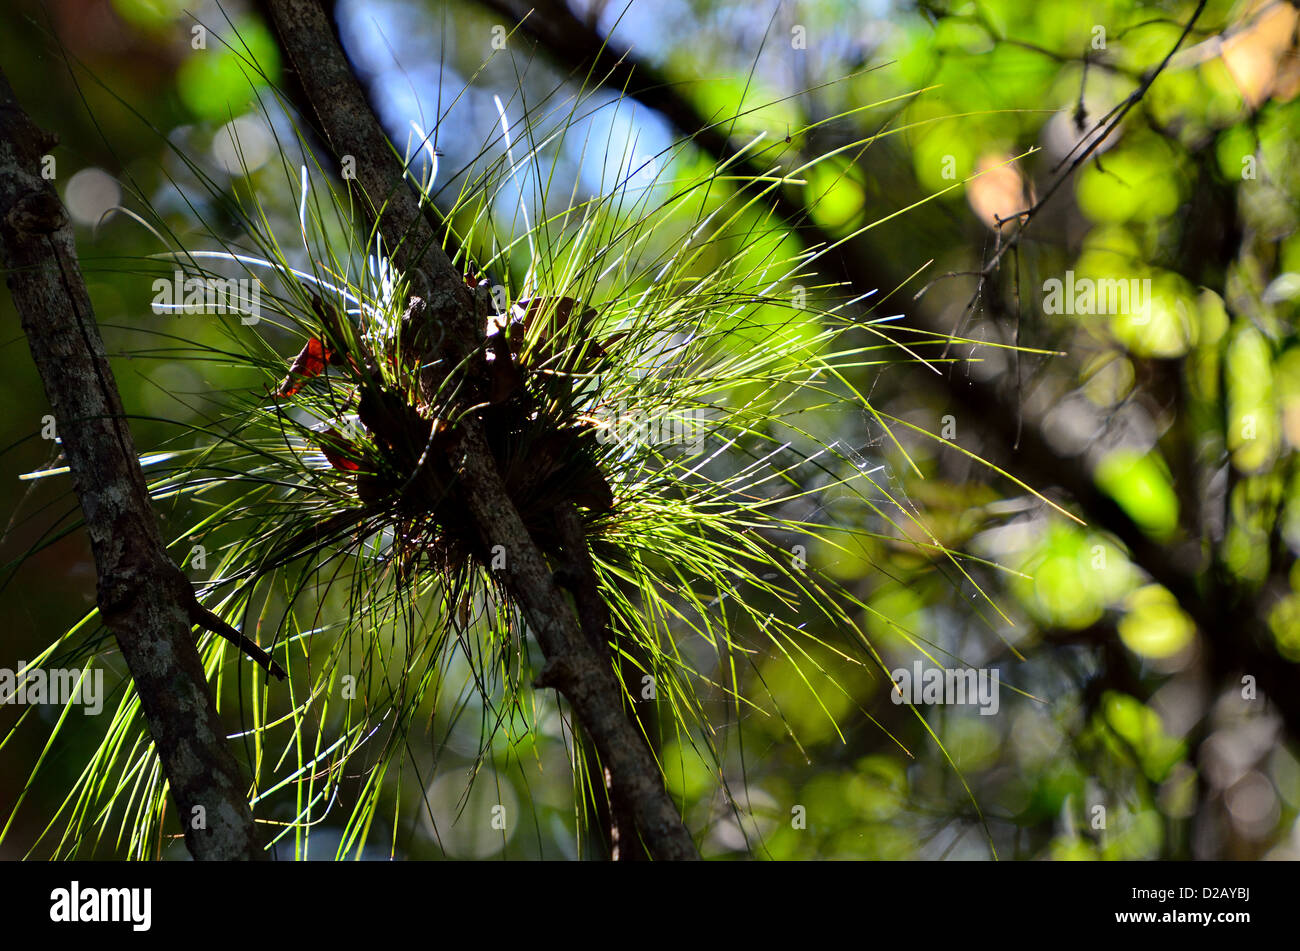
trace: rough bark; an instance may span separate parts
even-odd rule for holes
[[[569,702],[583,730],[593,740],[603,765],[610,770],[616,792],[626,801],[654,859],[698,859],[694,844],[665,788],[657,764],[624,711],[613,668],[589,644],[571,607],[508,495],[478,419],[470,415],[457,427],[456,448],[471,517],[481,538],[504,547],[506,553],[505,586],[521,609],[548,660],[537,685],[555,687]],[[443,249],[404,176],[402,164],[382,130],[318,0],[265,0],[263,5],[278,36],[286,60],[320,134],[342,167],[344,156],[355,158],[356,178],[348,183],[378,226],[396,267],[415,278],[416,293],[426,301],[426,318],[442,329],[440,354],[445,366],[481,361],[484,325],[473,295]]]
[[[116,385],[79,268],[71,226],[51,181],[41,178],[42,157],[54,144],[54,138],[38,128],[20,107],[6,78],[0,73],[0,250],[8,284],[53,414],[85,521],[97,572],[97,599],[102,621],[113,632],[132,677],[151,736],[175,801],[189,851],[197,859],[246,859],[261,857],[243,778],[225,740],[191,632],[194,597],[192,587],[165,550]],[[206,828],[193,828],[201,807]]]

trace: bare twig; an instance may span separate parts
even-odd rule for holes
[[[195,625],[220,636],[243,651],[268,673],[281,680],[287,676],[286,671],[262,648],[241,632],[201,605],[195,598],[189,606],[190,621]]]
[[[1142,80],[1129,96],[1098,120],[1091,133],[1080,140],[1052,171],[1060,172],[1044,190],[1043,194],[1029,207],[1005,218],[1003,222],[1018,221],[1016,232],[1006,241],[999,243],[999,247],[985,264],[984,273],[989,274],[995,269],[1006,252],[1019,244],[1021,237],[1028,226],[1064,183],[1115,131],[1126,116],[1145,96],[1157,77],[1163,72],[1194,27],[1209,0],[1201,0],[1179,37],[1160,64],[1146,73]]]

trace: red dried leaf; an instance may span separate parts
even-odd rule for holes
[[[323,432],[320,444],[321,449],[326,458],[334,468],[344,471],[355,472],[360,470],[360,465],[348,456],[355,456],[357,452],[355,445],[345,439],[335,430],[331,428]]]
[[[335,356],[322,339],[311,338],[293,361],[288,375],[277,390],[277,396],[286,397],[295,395],[301,388],[305,381],[320,375],[329,363],[334,362]]]

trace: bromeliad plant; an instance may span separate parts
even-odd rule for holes
[[[393,266],[377,229],[358,228],[355,208],[298,139],[279,142],[285,183],[299,198],[299,235],[282,244],[249,170],[230,193],[183,153],[187,176],[220,197],[245,234],[240,245],[179,239],[161,215],[139,215],[190,274],[220,279],[214,268],[242,267],[266,286],[259,322],[223,324],[224,345],[200,344],[163,331],[156,356],[218,366],[247,384],[219,395],[222,408],[150,456],[153,497],[173,519],[189,518],[175,535],[175,554],[218,553],[196,596],[217,618],[201,649],[221,705],[240,704],[255,812],[275,845],[291,840],[298,856],[325,822],[340,830],[334,846],[340,858],[376,848],[376,825],[387,826],[384,853],[402,855],[401,816],[430,810],[417,738],[477,707],[482,718],[475,767],[499,756],[524,758],[554,713],[549,696],[528,686],[540,667],[520,610],[502,581],[504,551],[474,527],[453,450],[467,418],[478,419],[512,502],[541,551],[558,566],[566,556],[564,512],[576,510],[608,620],[608,657],[646,734],[667,730],[723,768],[710,703],[722,697],[733,714],[763,711],[742,689],[745,671],[760,654],[783,654],[808,683],[818,667],[814,646],[883,673],[862,622],[872,609],[829,581],[801,556],[812,539],[847,547],[857,535],[904,538],[949,560],[965,579],[964,555],[944,549],[853,450],[822,434],[836,409],[864,410],[892,440],[891,424],[850,381],[894,360],[946,359],[948,337],[898,349],[857,301],[839,301],[814,276],[819,249],[798,249],[767,208],[773,189],[800,187],[812,162],[752,180],[733,174],[730,163],[702,168],[687,142],[656,156],[653,182],[624,158],[617,179],[589,198],[558,200],[542,167],[600,105],[584,95],[524,110],[521,159],[500,101],[501,138],[448,180],[459,184],[442,237],[473,293],[485,345],[454,366],[436,358],[441,334],[420,287]],[[165,786],[128,681],[106,732],[48,830],[44,849],[58,856],[91,855],[106,838],[137,859],[159,854],[167,838]],[[819,492],[854,493],[872,524],[827,526],[814,515]],[[60,664],[107,648],[84,622],[51,646],[39,662]],[[433,206],[437,159],[427,138],[406,150],[423,204]],[[520,186],[521,170],[534,170],[520,234],[501,224],[504,196]],[[578,826],[596,787],[587,756],[573,755]],[[241,655],[250,654],[280,680],[253,676]],[[645,713],[644,684],[653,683],[655,717]],[[269,127],[279,124],[277,103],[262,103]],[[739,152],[768,154],[760,135]]]

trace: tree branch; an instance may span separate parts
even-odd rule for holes
[[[555,687],[564,695],[611,775],[616,792],[627,802],[654,859],[698,859],[693,842],[665,788],[660,770],[623,710],[619,688],[612,667],[593,650],[507,492],[477,416],[469,413],[453,433],[453,449],[459,461],[461,482],[477,534],[490,544],[501,544],[506,551],[505,587],[522,610],[548,661],[536,684]],[[482,371],[485,317],[465,281],[444,252],[406,179],[402,163],[384,134],[336,38],[318,0],[264,0],[287,63],[303,91],[316,122],[336,160],[351,154],[356,160],[356,180],[348,183],[381,233],[397,268],[424,282],[425,320],[443,330],[438,356],[443,367],[466,364],[471,375]]]
[[[72,478],[83,511],[97,571],[97,598],[101,619],[114,634],[130,672],[156,750],[176,803],[187,846],[196,859],[228,860],[262,858],[243,779],[226,742],[191,633],[193,588],[165,550],[118,392],[78,264],[71,225],[52,184],[41,176],[42,156],[56,141],[33,124],[17,101],[6,77],[0,75],[0,260],[57,425]]]

